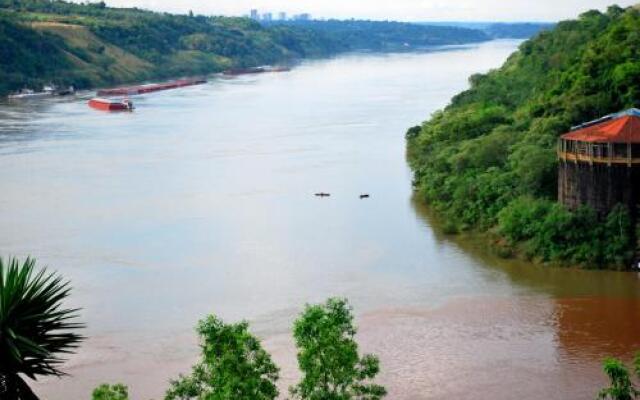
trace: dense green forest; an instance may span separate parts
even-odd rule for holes
[[[552,29],[555,24],[549,23],[492,23],[482,29],[482,30],[491,37],[496,39],[505,38],[516,38],[527,39],[542,31]]]
[[[79,4],[56,0],[0,0],[0,95],[26,86],[36,88],[49,82],[82,88],[148,79],[211,73],[230,68],[282,63],[301,58],[327,56],[342,52],[363,49],[382,51],[401,48],[407,45],[422,46],[476,42],[490,39],[484,33],[468,29],[421,26],[403,23],[336,21],[316,26],[278,25],[264,26],[247,18],[215,17],[159,13],[132,8],[127,9],[106,7],[104,3]]]
[[[340,47],[352,50],[365,50],[381,51],[422,48],[431,46],[473,43],[490,40],[490,36],[480,30],[466,28],[446,26],[435,26],[383,21],[349,20],[335,20],[313,21],[274,21],[265,25],[271,27],[287,27],[301,28],[327,38]]]
[[[593,267],[626,267],[632,254],[634,233],[627,210],[619,208],[601,222],[592,210],[585,208],[572,213],[556,203],[557,169],[555,146],[558,137],[573,125],[638,105],[640,100],[640,11],[611,6],[606,13],[591,11],[582,14],[578,20],[566,21],[522,44],[500,69],[470,78],[471,88],[453,98],[451,104],[423,124],[407,131],[408,156],[415,175],[414,185],[418,197],[431,205],[445,217],[448,231],[488,231],[503,254],[523,254],[532,259]]]
[[[556,23],[542,22],[511,22],[507,23],[503,22],[460,22],[450,21],[448,22],[421,22],[420,25],[426,25],[442,27],[454,27],[471,29],[481,31],[493,39],[527,39],[532,37],[542,31],[552,29]]]

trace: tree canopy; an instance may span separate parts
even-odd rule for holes
[[[272,361],[270,356],[262,347],[259,340],[248,331],[248,323],[226,324],[216,316],[209,316],[198,324],[197,331],[201,339],[202,360],[194,366],[192,374],[188,376],[182,376],[178,379],[171,382],[171,386],[166,395],[165,400],[274,400],[278,395],[277,382],[279,369]]]
[[[413,170],[416,195],[440,212],[456,230],[472,230],[496,233],[504,239],[500,244],[537,259],[595,267],[626,267],[633,250],[633,231],[627,210],[615,209],[603,224],[596,224],[593,212],[585,209],[571,212],[556,204],[557,168],[555,145],[558,137],[569,130],[571,126],[640,104],[640,12],[635,8],[610,7],[606,13],[591,11],[582,14],[579,19],[561,22],[552,30],[543,32],[523,43],[500,69],[470,77],[470,89],[457,95],[445,109],[434,114],[428,122],[407,132],[408,156]]]
[[[379,360],[376,356],[370,354],[359,356],[357,341],[355,341],[356,328],[354,324],[351,307],[345,299],[333,298],[320,305],[307,305],[304,311],[294,324],[294,337],[298,351],[298,363],[303,376],[299,384],[291,388],[292,397],[304,400],[375,400],[383,398],[386,394],[385,388],[372,381],[380,371]]]

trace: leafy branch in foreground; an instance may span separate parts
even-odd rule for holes
[[[381,400],[386,394],[386,388],[371,382],[380,371],[379,360],[375,355],[359,356],[357,344],[355,340],[356,328],[353,321],[352,309],[346,299],[331,298],[325,304],[315,305],[308,305],[294,325],[294,336],[298,352],[298,363],[303,375],[301,382],[290,390],[292,397],[304,400]]]
[[[630,374],[626,366],[621,361],[612,358],[608,358],[604,362],[603,368],[610,381],[610,386],[601,390],[598,395],[598,399],[607,400],[631,400],[640,398],[640,390],[635,388],[631,380]],[[636,356],[634,362],[634,371],[640,380],[640,351]]]
[[[0,361],[0,381],[4,382],[0,389],[5,391],[0,396],[4,400],[37,400],[38,398],[23,379],[22,374],[34,380],[39,376],[60,376],[65,375],[59,368],[64,361],[60,354],[70,354],[79,344],[83,337],[73,332],[84,326],[73,321],[77,316],[77,309],[64,309],[61,304],[69,295],[71,289],[68,282],[63,281],[61,277],[44,269],[35,272],[35,259],[28,258],[22,263],[13,257],[5,263],[0,257]]]
[[[128,391],[128,387],[122,384],[117,384],[111,385],[107,384],[103,384],[93,390],[92,396],[92,400],[129,400]]]
[[[202,361],[194,366],[192,374],[188,376],[182,376],[177,380],[171,381],[171,386],[165,395],[165,400],[184,400],[195,399],[218,400],[272,400],[278,397],[278,390],[276,386],[279,369],[272,361],[270,356],[262,347],[259,340],[248,331],[248,323],[226,324],[218,318],[212,315],[199,322],[197,331],[201,338]]]

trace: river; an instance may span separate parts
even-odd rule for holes
[[[0,219],[4,233],[0,238],[0,255],[33,256],[71,281],[74,289],[68,305],[81,307],[88,339],[64,367],[70,377],[41,379],[33,387],[50,400],[89,399],[92,388],[103,382],[128,383],[132,399],[161,399],[169,378],[188,372],[197,357],[196,321],[211,312],[230,322],[247,319],[281,368],[281,392],[298,378],[290,327],[306,302],[320,302],[331,296],[347,296],[356,310],[361,350],[381,355],[380,382],[387,386],[390,399],[591,399],[605,382],[599,363],[608,354],[628,361],[640,346],[640,278],[638,274],[545,268],[494,258],[477,242],[443,235],[425,208],[412,199],[411,174],[404,156],[404,132],[447,104],[451,96],[466,88],[469,75],[500,66],[517,46],[517,41],[499,41],[419,53],[391,54],[355,54],[305,62],[290,72],[210,80],[209,84],[135,97],[135,112],[110,114],[89,109],[84,98],[0,104]],[[319,190],[333,194],[330,198],[315,198]]]

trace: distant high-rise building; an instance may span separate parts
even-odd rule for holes
[[[279,20],[281,21],[285,21],[287,19],[287,15],[286,12],[280,12],[279,15]]]
[[[262,20],[268,22],[272,21],[273,17],[272,18],[272,13],[268,12],[269,13],[264,13],[262,16]]]
[[[254,20],[258,20],[259,18],[258,10],[256,9],[252,9],[250,13],[250,18]]]
[[[294,16],[294,20],[301,21],[307,21],[311,20],[311,15],[308,13],[304,13]]]

